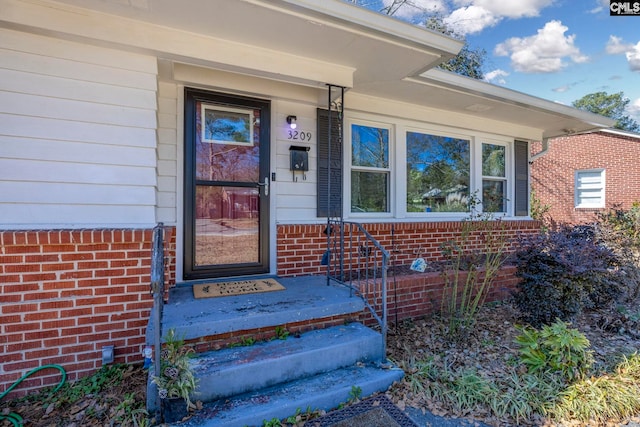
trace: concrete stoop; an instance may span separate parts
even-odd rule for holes
[[[190,362],[199,381],[197,392],[191,400],[204,402],[204,408],[198,411],[187,421],[175,426],[262,426],[264,420],[281,419],[294,415],[296,411],[319,410],[329,411],[348,401],[355,390],[363,398],[388,389],[394,382],[402,379],[404,372],[396,367],[381,364],[384,354],[381,334],[359,323],[348,323],[289,335],[286,339],[276,339],[247,346],[227,348],[197,354]],[[358,318],[364,307],[363,301],[352,295],[345,287],[329,285],[322,276],[278,279],[285,287],[285,291],[202,300],[195,300],[190,288],[171,289],[170,304],[165,307],[162,323],[162,330],[176,329],[178,335],[188,340],[220,335],[235,331],[263,330],[286,326],[296,322],[313,324],[315,319]],[[157,391],[154,384],[150,383],[147,392],[147,406],[151,414],[155,412]]]
[[[307,332],[298,337],[290,336],[283,340],[278,339],[249,346],[232,348],[198,354],[191,362],[199,384],[193,399],[206,402],[204,408],[196,413],[190,420],[175,425],[196,426],[262,426],[264,420],[281,419],[295,414],[297,410],[331,410],[353,397],[354,389],[362,397],[385,391],[395,382],[403,378],[403,371],[392,366],[381,366],[382,354],[382,338],[380,334],[358,323]]]

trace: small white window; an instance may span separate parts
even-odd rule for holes
[[[389,157],[390,151],[390,128],[386,127],[370,126],[353,123],[351,127],[351,213],[370,212],[390,212],[390,161]]]
[[[482,208],[483,212],[506,212],[507,192],[506,155],[506,147],[501,145],[482,143]]]
[[[605,169],[592,169],[590,170],[579,170],[575,172],[575,208],[601,208],[605,207]]]

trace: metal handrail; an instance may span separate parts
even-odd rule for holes
[[[327,267],[327,281],[332,280],[348,287],[351,292],[362,298],[365,305],[379,325],[381,330],[383,351],[382,363],[386,363],[388,321],[387,308],[387,272],[389,264],[390,254],[360,223],[335,219],[328,219],[326,232],[328,236],[328,249],[325,255]]]
[[[161,355],[161,323],[164,300],[164,264],[164,227],[163,223],[158,223],[153,229],[151,262],[150,281],[151,293],[153,294],[154,308],[152,311],[154,355],[154,375],[160,377]],[[160,404],[159,394],[156,392],[156,415],[159,416]]]

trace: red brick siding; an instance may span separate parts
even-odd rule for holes
[[[30,369],[49,363],[61,364],[68,372],[70,380],[89,374],[101,366],[101,346],[115,345],[116,362],[138,362],[145,339],[145,331],[152,302],[149,292],[150,258],[152,230],[103,230],[0,231],[0,390],[5,389]],[[393,253],[395,264],[408,263],[418,255],[434,261],[440,257],[439,244],[460,232],[460,223],[456,222],[431,223],[367,224],[366,229]],[[325,273],[320,261],[326,245],[325,225],[279,225],[277,231],[277,273],[282,276],[293,276]],[[401,278],[389,283],[390,314],[401,318],[422,316],[438,308],[443,285],[442,280],[436,273]],[[166,282],[171,285],[175,284],[175,228],[167,228],[165,240]],[[58,376],[56,371],[42,371],[21,384],[15,395],[56,383]],[[535,232],[540,225],[533,221],[506,221],[505,228],[510,235]],[[314,328],[345,321],[341,318],[285,326],[294,330]],[[514,277],[507,272],[491,298],[499,298],[502,287],[513,285]],[[247,335],[247,331],[216,339],[218,343],[237,340]],[[200,340],[193,343],[198,349],[213,348],[210,340]],[[261,335],[266,331],[249,331]]]
[[[420,318],[437,312],[442,309],[442,300],[444,292],[444,280],[440,273],[431,272],[393,277],[392,275],[388,277],[388,290],[387,301],[389,322],[399,321],[410,318]],[[506,299],[515,289],[519,280],[515,275],[515,266],[505,266],[500,270],[495,278],[487,296],[486,302],[499,301]],[[375,320],[366,312],[364,316],[367,324],[375,324]]]
[[[408,222],[406,223],[380,223],[364,224],[364,228],[386,248],[392,255],[391,262],[395,265],[407,265],[419,256],[424,258],[428,261],[435,261],[441,259],[440,244],[460,235],[461,222]],[[277,274],[281,277],[322,274],[326,273],[326,267],[321,265],[321,259],[327,244],[326,236],[323,232],[326,225],[279,225],[277,229]],[[521,234],[537,232],[541,225],[535,221],[503,221],[501,227],[507,235],[514,238]],[[481,239],[478,232],[477,243],[481,246]]]
[[[603,132],[595,132],[586,134],[563,137],[551,140],[549,152],[535,160],[531,166],[532,189],[542,204],[550,206],[549,216],[554,222],[575,224],[592,222],[598,209],[576,209],[574,199],[574,176],[576,170],[605,168],[605,195],[606,209],[618,203],[625,209],[630,208],[633,202],[640,201],[640,169],[636,166],[640,155],[640,139]],[[541,146],[538,142],[531,147],[533,155],[540,151]]]
[[[0,231],[0,384],[4,390],[29,370],[45,364],[61,364],[68,373],[70,381],[88,374],[101,366],[101,348],[105,345],[115,345],[116,363],[140,361],[152,299],[149,293],[150,261],[152,230],[110,229],[87,230]],[[23,382],[14,394],[18,395],[32,389],[57,383],[59,375],[53,371],[42,371]],[[168,267],[165,275],[169,283],[175,283],[175,230],[169,227],[166,234]]]

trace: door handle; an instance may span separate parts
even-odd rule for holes
[[[263,182],[262,183],[258,182],[257,185],[264,188],[264,195],[267,196],[269,195],[269,178],[267,177],[265,177]]]

